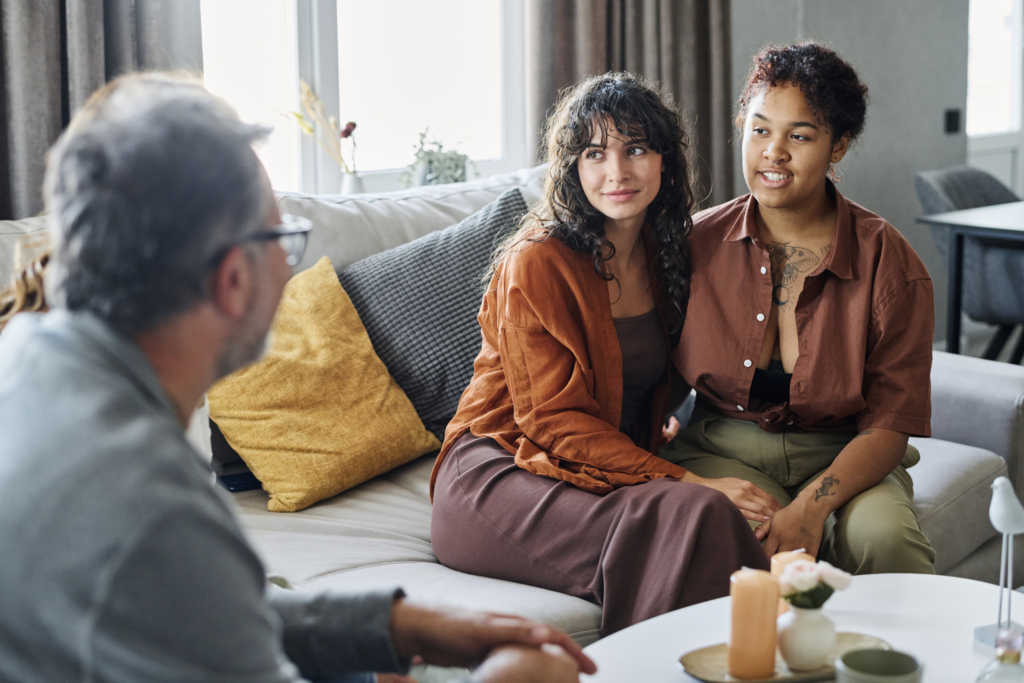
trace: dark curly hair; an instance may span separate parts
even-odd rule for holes
[[[800,88],[818,122],[827,126],[834,142],[848,134],[851,141],[857,138],[864,129],[868,101],[867,88],[860,80],[853,67],[830,48],[814,41],[786,46],[769,46],[754,57],[745,88],[740,96],[737,125],[742,127],[750,100],[764,87],[773,87],[782,82],[790,82]]]
[[[603,141],[608,135],[607,122],[609,118],[618,133],[643,142],[662,156],[664,167],[659,191],[647,210],[647,222],[651,227],[658,298],[666,327],[674,341],[683,325],[690,289],[691,257],[689,236],[692,229],[691,211],[694,204],[688,155],[688,139],[683,122],[670,97],[644,78],[628,73],[608,73],[588,78],[563,91],[545,125],[546,156],[550,164],[540,203],[522,219],[518,229],[498,246],[492,260],[490,275],[514,246],[524,241],[539,242],[555,236],[574,250],[592,255],[595,272],[606,281],[614,277],[604,269],[604,262],[614,256],[614,246],[605,239],[604,216],[589,203],[579,178],[577,162],[599,130]]]

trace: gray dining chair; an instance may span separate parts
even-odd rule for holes
[[[1024,250],[1011,248],[1011,244],[990,239],[966,238],[964,245],[962,310],[975,321],[998,325],[998,330],[982,356],[993,361],[998,356],[1017,325],[1024,324]],[[923,211],[927,215],[1020,201],[1019,197],[988,172],[972,167],[958,166],[917,173],[915,179],[916,194]],[[949,246],[949,227],[932,225],[932,236],[942,257],[947,259]],[[1018,364],[1024,356],[1024,333],[1011,353],[1010,362]]]

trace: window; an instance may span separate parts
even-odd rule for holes
[[[1021,0],[971,0],[969,18],[968,95],[966,130],[972,136],[1013,132],[1020,128],[1021,90],[1021,31],[1022,25]]]
[[[430,136],[476,160],[494,160],[502,158],[501,119],[501,0],[447,0],[443,2],[424,2],[420,0],[395,0],[372,2],[361,0],[337,0],[340,119],[356,121],[359,147],[356,167],[363,171],[400,168],[409,164],[420,133],[429,127]]]
[[[202,0],[204,67],[207,86],[235,106],[244,119],[273,125],[275,133],[259,151],[276,189],[334,193],[340,188],[340,170],[287,116],[298,107],[298,80],[309,82],[339,122],[356,121],[357,165],[369,192],[398,189],[401,170],[412,162],[420,133],[429,127],[429,136],[470,156],[480,176],[517,169],[530,163],[525,134],[523,0],[267,0]]]
[[[231,103],[242,119],[272,127],[273,131],[268,140],[256,150],[267,168],[274,188],[281,190],[300,190],[299,130],[285,118],[288,112],[298,108],[298,80],[295,51],[295,0],[204,0],[201,4],[201,14],[205,84],[211,91]]]

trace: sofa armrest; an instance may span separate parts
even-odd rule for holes
[[[1003,457],[1007,464],[1010,479],[1018,493],[1024,492],[1024,423],[1024,367],[960,355],[936,351],[933,355],[931,376],[932,388],[932,437],[989,450]]]

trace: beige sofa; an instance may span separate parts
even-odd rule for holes
[[[583,600],[537,588],[458,573],[439,564],[431,551],[428,483],[433,458],[427,456],[298,513],[269,513],[265,492],[253,491],[233,495],[241,521],[270,572],[283,575],[299,590],[334,588],[352,592],[400,584],[414,598],[490,611],[523,614],[559,626],[585,645],[597,639],[600,608]],[[999,475],[1008,475],[1019,493],[1024,491],[1024,473],[1020,466],[1024,442],[1024,368],[937,352],[934,357],[932,381],[934,439],[912,439],[923,457],[911,471],[915,484],[915,500],[925,532],[937,550],[937,572],[996,583],[1000,542],[987,517],[991,481]],[[339,270],[358,260],[458,222],[516,186],[529,204],[539,198],[542,168],[476,181],[383,194],[346,197],[285,194],[278,196],[282,211],[310,218],[316,225],[300,271],[327,254]],[[40,229],[37,220],[0,223],[0,258],[5,258],[19,233]],[[210,455],[208,422],[200,410],[189,431],[198,448]],[[1016,544],[1022,555],[1017,558],[1015,586],[1024,583],[1024,544]],[[0,264],[0,277],[7,280],[9,263]],[[423,680],[444,675],[419,672]]]

